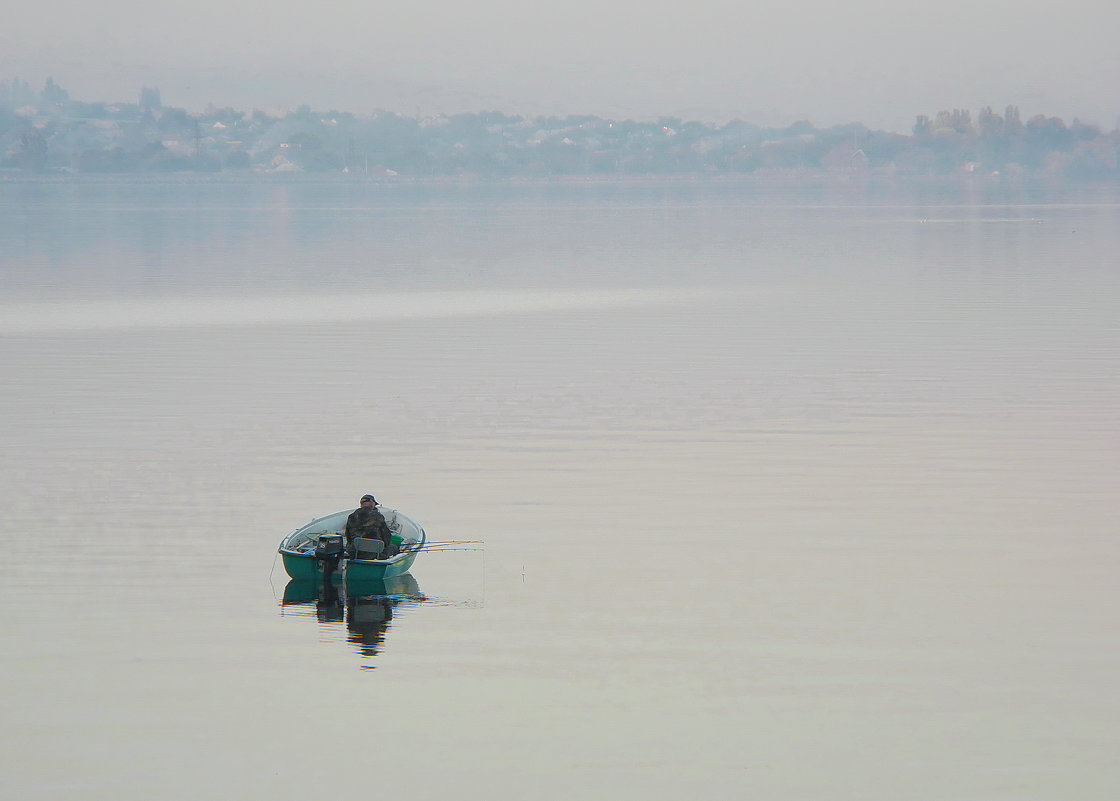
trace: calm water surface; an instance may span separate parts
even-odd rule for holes
[[[1114,191],[1078,195],[836,195],[715,185],[420,186],[82,182],[0,184],[0,517],[7,562],[1,589],[0,794],[17,799],[228,798],[293,799],[375,793],[422,799],[773,799],[777,801],[1112,800],[1120,794],[1116,593],[1120,374],[1120,204]],[[485,550],[426,554],[387,597],[325,597],[289,582],[273,556],[280,537],[315,516],[352,506],[366,490],[423,522],[433,540],[484,539]]]

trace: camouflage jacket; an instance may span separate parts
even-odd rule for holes
[[[352,548],[354,538],[365,538],[381,540],[388,547],[391,541],[391,532],[384,517],[377,508],[358,508],[348,516],[344,532],[344,537],[348,548]]]

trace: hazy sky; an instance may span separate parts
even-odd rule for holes
[[[367,114],[379,107],[408,114],[492,110],[529,114],[588,113],[617,118],[671,116],[722,122],[736,118],[772,125],[807,119],[820,126],[856,121],[875,127],[908,132],[916,115],[944,108],[1019,105],[1025,118],[1038,113],[1081,119],[1110,128],[1120,126],[1120,0],[894,0],[757,0],[580,0],[543,4],[499,0],[325,1],[194,0],[165,3],[144,0],[40,0],[10,5],[0,35],[0,80],[19,76],[38,88],[49,75],[79,100],[135,100],[142,85],[159,86],[165,104],[201,110],[206,104],[275,110],[306,104]]]

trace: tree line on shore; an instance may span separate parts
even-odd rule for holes
[[[790,174],[1019,177],[1040,176],[1083,181],[1120,180],[1120,131],[1038,114],[1023,121],[1018,108],[1010,105],[1000,113],[987,106],[975,115],[960,108],[917,117],[910,135],[873,130],[856,123],[821,129],[804,120],[779,129],[737,121],[717,125],[668,117],[654,121],[612,120],[589,115],[531,118],[492,112],[410,117],[380,110],[365,117],[342,111],[319,112],[305,106],[281,115],[212,107],[196,113],[162,105],[158,88],[145,87],[135,103],[77,102],[50,78],[38,92],[20,79],[0,83],[0,169],[7,173],[107,173],[255,171],[261,173],[342,173],[386,180],[449,177],[501,177]]]

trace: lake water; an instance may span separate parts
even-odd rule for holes
[[[401,185],[80,180],[0,183],[0,517],[3,535],[0,796],[17,799],[408,797],[418,799],[763,799],[767,801],[1113,801],[1119,794],[1116,483],[1120,458],[1120,192],[769,189],[724,183]],[[424,554],[389,599],[330,597],[290,586],[274,552],[281,537],[313,517],[353,506],[364,491],[420,520],[433,540],[484,540],[484,550]]]

